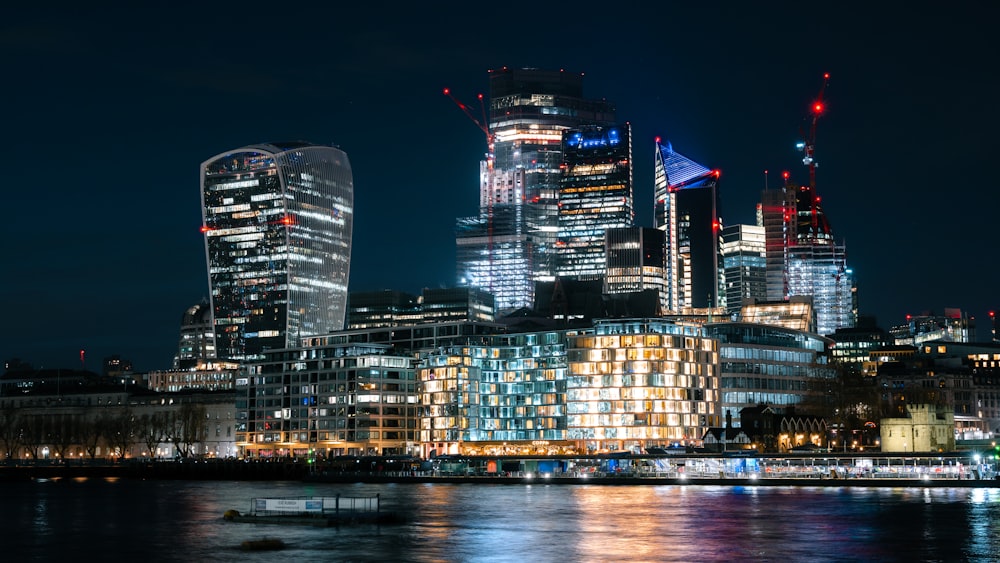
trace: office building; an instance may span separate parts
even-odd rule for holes
[[[734,422],[738,424],[741,409],[762,404],[783,409],[811,399],[822,397],[831,381],[837,377],[837,373],[831,364],[829,356],[834,341],[812,333],[771,325],[751,324],[739,322],[705,324],[705,335],[718,341],[720,361],[720,413],[734,416]]]
[[[662,144],[656,139],[654,177],[654,226],[665,232],[667,280],[668,284],[667,308],[678,313],[685,309],[703,309],[725,307],[724,277],[720,248],[721,241],[720,234],[721,224],[718,189],[719,171],[709,169],[674,151],[670,143]]]
[[[326,333],[344,328],[353,223],[353,178],[347,154],[334,147],[294,142],[247,146],[216,155],[201,164],[202,209],[217,357],[237,361],[262,358],[267,350],[285,348],[296,343],[301,336]]]
[[[836,241],[815,189],[809,186],[795,186],[786,180],[786,184],[780,189],[764,190],[760,207],[760,222],[765,227],[768,300],[782,300],[794,296],[812,296],[817,318],[816,331],[821,334],[833,334],[837,329],[853,327],[857,317],[857,295],[853,272],[847,265],[845,245]]]
[[[928,311],[918,315],[906,315],[906,323],[894,326],[889,330],[895,344],[919,346],[924,343],[939,340],[960,343],[967,343],[972,341],[970,334],[975,334],[975,319],[969,317],[967,313],[957,308],[945,308],[943,314],[935,314]]]
[[[767,300],[765,227],[754,225],[730,225],[723,228],[721,234],[722,239],[721,250],[724,269],[726,308],[727,312],[731,317],[738,318],[743,305],[751,299],[763,301]]]
[[[335,335],[304,338],[302,347],[266,351],[264,359],[242,366],[236,385],[236,444],[243,455],[258,458],[352,455],[413,455],[417,454],[416,433],[417,398],[413,356],[394,355],[390,346],[377,344],[343,343]]]
[[[557,276],[576,279],[599,279],[604,276],[607,265],[605,254],[605,233],[607,229],[632,227],[634,218],[632,179],[631,136],[630,124],[616,126],[588,126],[563,132],[563,174],[559,190],[558,211],[558,239],[556,244]]]
[[[200,361],[216,358],[214,330],[214,325],[211,304],[205,300],[200,303],[189,307],[182,316],[177,354],[173,362],[173,367],[184,369],[196,366]]]
[[[556,247],[558,228],[558,203],[563,161],[562,147],[563,131],[586,125],[614,125],[614,106],[605,100],[592,100],[583,98],[583,75],[559,71],[502,68],[490,72],[488,156],[480,165],[480,208],[476,216],[459,218],[456,223],[456,252],[458,285],[482,288],[495,296],[497,310],[503,312],[533,305],[534,281],[553,281],[556,273]]]
[[[630,227],[632,228],[610,228],[605,233],[605,250],[607,266],[604,278],[604,294],[611,295],[636,293],[648,290],[656,291],[659,310],[652,316],[657,316],[666,310],[665,240],[663,231],[653,228]]]
[[[743,306],[740,313],[740,321],[745,323],[771,325],[806,332],[816,333],[816,316],[813,305],[812,298],[807,296],[796,296],[787,300],[771,301],[760,301],[750,298]]]
[[[457,321],[478,321],[491,323],[495,320],[493,296],[482,290],[469,287],[425,289],[419,296],[399,291],[391,290],[360,292],[350,292],[348,303],[348,329],[368,329],[432,323],[441,323]]]

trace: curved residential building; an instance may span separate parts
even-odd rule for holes
[[[720,397],[719,404],[721,415],[731,414],[734,421],[739,421],[740,410],[745,407],[754,407],[761,404],[781,408],[797,404],[826,386],[816,383],[836,379],[836,370],[829,362],[829,353],[835,341],[817,334],[778,326],[736,322],[706,324],[704,328],[706,336],[719,342]]]
[[[297,345],[299,336],[317,335],[344,329],[353,224],[353,176],[347,155],[338,148],[299,142],[252,145],[217,154],[200,165],[203,221],[218,358],[242,360],[262,358],[265,350]]]

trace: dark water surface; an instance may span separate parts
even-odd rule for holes
[[[437,484],[307,484],[292,482],[92,480],[0,483],[0,561],[531,561],[1000,561],[1000,489],[799,487],[769,487]],[[335,495],[350,496],[381,494],[384,509],[404,512],[408,521],[403,525],[323,528],[226,522],[221,516],[228,508],[248,512],[251,497]],[[281,552],[245,552],[238,549],[243,540],[280,538],[289,546]]]

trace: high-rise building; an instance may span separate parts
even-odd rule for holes
[[[812,296],[817,318],[816,332],[823,335],[832,334],[838,329],[854,326],[857,316],[856,289],[852,270],[847,266],[845,245],[836,241],[814,188],[807,186],[797,186],[787,181],[782,189],[764,190],[760,207],[760,222],[765,227],[768,300],[786,300],[792,296]]]
[[[456,228],[458,285],[477,287],[494,294],[498,312],[533,306],[534,281],[554,281],[556,269],[556,247],[558,227],[558,202],[563,160],[562,139],[565,130],[586,125],[614,125],[614,107],[606,100],[592,100],[583,98],[583,75],[558,71],[504,68],[490,72],[489,130],[490,144],[486,159],[480,165],[480,208],[477,216],[458,218]]]
[[[215,332],[217,358],[241,360],[262,358],[266,350],[293,346],[301,336],[323,334],[344,328],[353,223],[353,180],[348,156],[338,148],[298,142],[246,146],[216,155],[201,164],[201,183],[203,220]]]
[[[210,303],[206,299],[200,303],[189,307],[182,316],[178,351],[173,363],[174,368],[188,368],[193,367],[203,360],[216,358],[213,315]]]
[[[667,304],[669,310],[678,312],[684,309],[725,307],[724,277],[720,249],[720,235],[721,223],[718,187],[719,171],[709,169],[674,151],[670,143],[662,144],[656,139],[654,178],[654,226],[665,232],[668,289]]]
[[[640,292],[646,290],[655,290],[659,300],[660,315],[666,308],[666,292],[664,232],[654,228],[630,227],[632,228],[610,228],[605,233],[607,267],[604,282],[604,293],[609,295]]]
[[[724,269],[725,290],[727,313],[737,317],[744,303],[750,299],[767,300],[765,230],[763,226],[749,225],[731,225],[723,228],[721,234],[722,239],[721,250]]]
[[[563,175],[560,186],[558,205],[558,239],[556,244],[557,276],[578,279],[600,279],[605,273],[607,264],[605,257],[605,230],[613,228],[625,228],[633,226],[634,216],[632,179],[631,126],[627,123],[618,127],[588,126],[563,132]]]

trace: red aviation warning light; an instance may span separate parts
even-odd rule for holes
[[[213,229],[207,226],[208,225],[204,225],[200,227],[200,232],[202,233],[206,233],[212,230]]]

